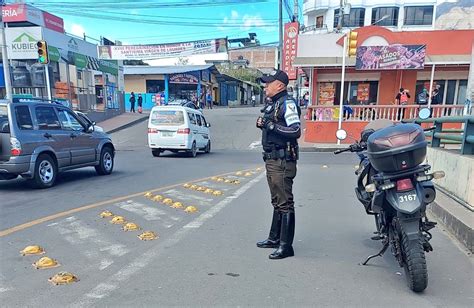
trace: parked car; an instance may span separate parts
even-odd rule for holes
[[[175,153],[185,151],[192,157],[196,157],[198,149],[208,154],[211,150],[210,125],[206,120],[201,111],[187,107],[177,106],[155,106],[151,111],[148,124],[148,142],[152,152],[153,156],[158,157],[164,150],[169,150]]]
[[[40,101],[36,99],[30,101],[26,100],[16,103],[5,101],[0,101],[0,180],[11,180],[20,176],[30,180],[35,188],[49,188],[55,184],[58,172],[85,167],[94,166],[98,175],[108,175],[112,173],[114,165],[115,148],[109,135],[99,131],[95,130],[93,126],[84,123],[75,112],[63,105],[47,101]]]

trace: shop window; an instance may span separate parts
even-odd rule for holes
[[[164,80],[146,80],[146,92],[149,93],[158,93],[164,91],[165,85],[165,84]]]
[[[352,81],[350,83],[349,102],[350,105],[363,105],[376,104],[378,96],[378,81]]]
[[[457,101],[457,105],[462,105],[464,104],[466,100],[467,84],[467,80],[459,80],[458,94]]]
[[[433,6],[413,6],[411,7],[405,7],[405,16],[404,25],[432,25],[433,19]]]
[[[323,28],[324,22],[324,16],[320,16],[316,17],[316,28]]]
[[[364,26],[365,14],[365,9],[363,8],[354,8],[350,10],[350,14],[345,14],[343,15],[342,24],[343,27],[360,27]],[[339,9],[335,9],[334,14],[335,14],[334,23],[334,27],[337,28],[339,19]]]
[[[448,105],[452,105],[454,104],[456,89],[457,80],[449,80],[448,83],[447,87],[446,100],[446,104]]]
[[[443,103],[444,92],[446,88],[446,81],[444,80],[434,80],[433,83],[432,90],[436,89],[437,86],[439,86],[439,94],[438,100],[433,104],[443,104],[444,102]],[[422,92],[425,87],[428,92],[429,92],[430,86],[430,81],[428,80],[425,80],[421,81],[417,81],[416,87],[414,95],[414,99],[415,103],[417,103],[418,95]]]
[[[372,11],[372,24],[375,24],[381,26],[397,26],[398,22],[399,8],[397,7],[382,7],[378,8],[373,8]],[[383,20],[381,19],[384,18]]]

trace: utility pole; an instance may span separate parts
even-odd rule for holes
[[[7,51],[5,31],[5,27],[2,17],[3,19],[3,5],[5,4],[2,0],[2,4],[0,8],[2,8],[2,12],[0,12],[0,22],[2,46],[2,59],[4,74],[6,93],[6,99],[11,99],[13,98],[12,93],[12,88],[10,70],[9,63],[7,55]]]
[[[282,5],[282,0],[279,0],[279,63],[278,68],[281,69],[282,69],[283,65],[283,21],[282,12],[283,8]]]

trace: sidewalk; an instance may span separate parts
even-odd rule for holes
[[[97,125],[102,127],[106,133],[110,134],[132,126],[139,123],[147,120],[149,115],[148,113],[141,113],[143,114],[126,112],[120,115],[101,122],[97,123]]]

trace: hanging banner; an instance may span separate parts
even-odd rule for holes
[[[370,84],[366,83],[359,83],[357,89],[357,101],[362,102],[368,102],[369,100],[370,88]]]
[[[179,43],[165,44],[143,45],[116,45],[112,46],[106,45],[102,46],[98,46],[98,50],[99,58],[109,60],[139,60],[154,59],[172,57],[179,57],[200,54],[207,54],[227,52],[227,39],[213,39],[211,40],[205,40]]]
[[[320,83],[319,86],[319,105],[334,105],[335,93],[335,84],[331,82],[328,82],[324,83]]]
[[[406,69],[423,69],[426,55],[426,45],[398,45],[380,46],[362,46],[357,48],[356,65],[356,70],[383,70]]]
[[[198,77],[195,76],[191,74],[171,74],[169,80],[170,83],[183,84],[198,84]]]
[[[297,80],[297,68],[293,67],[293,63],[296,57],[297,49],[298,38],[299,24],[298,22],[294,22],[290,23],[286,23],[284,29],[283,57],[283,61],[282,68],[287,74],[290,80]]]

